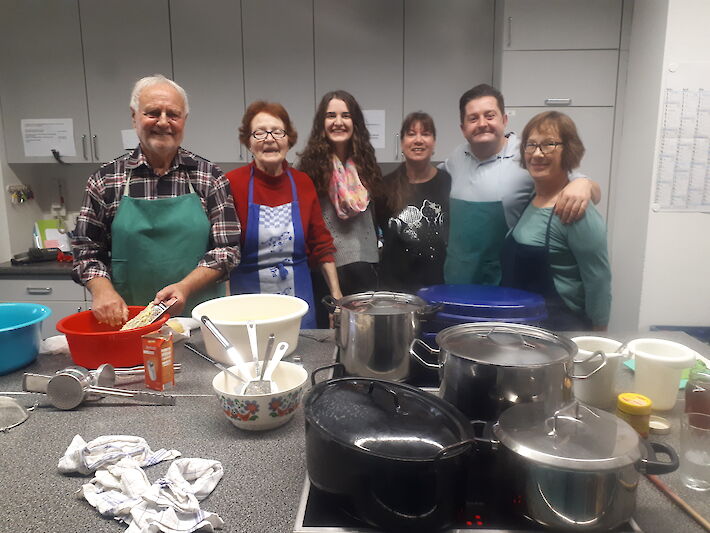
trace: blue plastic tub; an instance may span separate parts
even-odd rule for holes
[[[517,289],[497,286],[444,284],[422,288],[416,294],[430,304],[442,304],[441,310],[432,317],[422,323],[422,339],[428,341],[432,348],[436,346],[434,340],[437,333],[446,328],[460,324],[476,322],[499,322],[539,326],[547,317],[547,313],[544,298],[537,294]]]
[[[39,304],[27,303],[0,303],[0,375],[6,374],[26,366],[35,360],[37,356],[41,339],[40,327],[42,321],[51,315],[51,310],[47,307]]]

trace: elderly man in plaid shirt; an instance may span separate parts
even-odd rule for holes
[[[171,314],[188,313],[197,303],[226,294],[224,280],[239,261],[240,228],[228,182],[219,167],[181,147],[189,107],[186,92],[177,84],[161,75],[142,78],[135,84],[130,101],[132,120],[140,142],[137,148],[103,166],[89,178],[73,241],[74,255],[73,278],[91,291],[93,300],[92,309],[99,322],[118,327],[128,319],[127,305],[140,305],[178,297],[171,310]]]

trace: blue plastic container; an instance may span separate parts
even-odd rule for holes
[[[35,360],[37,356],[41,339],[40,327],[42,321],[51,315],[51,310],[47,307],[39,304],[27,303],[0,303],[0,375],[6,374],[26,366]]]
[[[540,295],[517,289],[505,287],[482,285],[460,285],[446,284],[426,287],[416,293],[429,304],[443,304],[442,309],[433,317],[422,324],[422,332],[434,334],[448,327],[464,323],[479,322],[500,322],[538,326],[547,318],[547,313],[544,298]]]

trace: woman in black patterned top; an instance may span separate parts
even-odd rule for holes
[[[443,266],[448,236],[449,210],[449,197],[451,186],[451,177],[445,170],[434,167],[430,162],[435,148],[436,132],[434,122],[430,115],[421,111],[411,113],[404,119],[400,134],[402,153],[406,161],[384,179],[385,193],[377,205],[377,217],[384,241],[380,266],[381,270],[381,289],[412,293],[423,287],[443,283]]]

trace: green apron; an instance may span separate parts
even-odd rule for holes
[[[488,202],[473,202],[450,198],[450,218],[449,239],[444,269],[444,276],[446,284],[469,284],[498,285],[501,278],[500,254],[508,229],[502,202],[498,201]]]
[[[123,194],[111,227],[112,237],[112,280],[114,287],[128,305],[145,305],[153,300],[157,292],[166,286],[180,281],[195,268],[208,249],[211,226],[198,196],[190,183],[190,193],[172,198],[144,199],[130,198],[129,193],[130,171]],[[226,295],[224,284],[213,284],[188,298],[183,314],[189,316],[194,306],[206,300]]]

